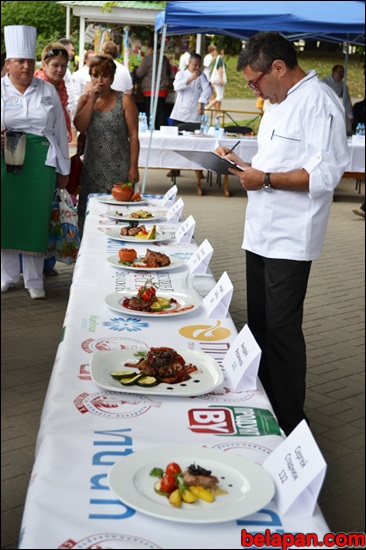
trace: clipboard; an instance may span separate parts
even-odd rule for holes
[[[218,155],[213,152],[189,151],[173,150],[177,153],[191,161],[197,164],[202,168],[209,170],[218,174],[227,175],[232,175],[232,172],[229,171],[229,168],[234,168],[242,171],[246,171],[242,167],[227,159]]]

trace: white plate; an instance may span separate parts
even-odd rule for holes
[[[109,373],[120,370],[131,370],[131,367],[125,367],[124,364],[128,362],[137,362],[141,358],[135,356],[136,350],[123,349],[125,350],[105,351],[96,353],[92,356],[90,364],[90,369],[92,380],[99,386],[105,389],[125,393],[161,395],[170,396],[195,396],[207,394],[216,388],[223,382],[224,378],[221,369],[215,360],[209,355],[201,351],[183,350],[176,350],[185,360],[188,363],[194,364],[198,370],[190,374],[191,379],[181,383],[175,384],[169,384],[161,383],[156,386],[148,388],[144,388],[137,385],[129,386],[123,386],[118,380],[114,380]],[[136,367],[136,374],[140,372]]]
[[[175,238],[175,234],[170,232],[166,232],[156,231],[156,238],[147,240],[148,239],[143,239],[133,236],[121,236],[120,231],[122,226],[120,226],[116,229],[112,229],[105,231],[105,235],[112,239],[120,241],[133,242],[150,243],[168,240],[171,240]],[[140,222],[141,226],[144,224]]]
[[[142,224],[149,222],[154,222],[158,220],[164,220],[166,217],[167,211],[154,212],[149,209],[147,210],[154,216],[147,218],[134,218],[130,215],[135,211],[123,211],[125,212],[117,211],[111,211],[105,214],[108,218],[115,220],[122,221],[136,221]],[[140,210],[145,210],[143,209],[137,209]]]
[[[121,291],[123,292],[115,292],[106,296],[105,299],[106,304],[113,310],[122,313],[139,316],[150,317],[157,317],[164,316],[162,317],[176,316],[192,312],[200,306],[199,300],[189,295],[174,292],[166,293],[157,292],[157,296],[167,299],[173,298],[177,300],[177,304],[173,304],[168,308],[154,312],[142,311],[130,309],[123,306],[123,302],[126,297],[130,298],[137,295],[137,291],[133,292]]]
[[[97,197],[97,200],[102,203],[115,205],[122,206],[120,205],[127,206],[132,206],[145,205],[149,204],[149,200],[145,199],[141,199],[140,201],[118,201],[114,199],[112,195],[108,195],[107,197]]]
[[[107,260],[109,262],[114,266],[124,269],[129,270],[135,270],[164,271],[176,269],[186,264],[181,259],[174,257],[170,257],[171,262],[168,266],[162,267],[151,267],[143,265],[143,261],[144,255],[138,256],[136,260],[133,261],[137,263],[144,266],[142,267],[138,267],[134,265],[125,265],[119,262],[119,258],[118,254],[108,257]]]
[[[260,466],[240,456],[202,447],[191,445],[177,445],[164,447],[151,448],[136,452],[125,457],[114,465],[109,472],[108,480],[111,490],[127,505],[147,515],[166,520],[187,523],[217,523],[236,520],[257,512],[273,498],[275,488],[273,480],[267,472]],[[164,469],[171,462],[177,462],[183,470],[193,463],[209,470],[218,478],[220,488],[227,490],[229,494],[217,496],[212,504],[199,500],[192,504],[183,503],[181,508],[172,507],[167,498],[158,494],[154,490],[154,483],[158,479],[149,475],[150,471],[155,467]]]

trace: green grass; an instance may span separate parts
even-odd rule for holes
[[[342,54],[312,53],[306,53],[300,52],[298,55],[299,64],[303,70],[315,69],[320,79],[330,75],[333,66],[337,64],[345,65],[345,58]],[[225,87],[225,98],[250,98],[255,97],[253,93],[247,86],[242,73],[236,70],[237,61],[237,57],[225,58],[226,63],[228,84]],[[347,79],[347,84],[351,98],[363,98],[365,93],[364,64],[364,58],[357,54],[353,54],[349,59]]]

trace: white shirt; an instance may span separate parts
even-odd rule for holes
[[[77,107],[78,101],[81,95],[85,93],[86,82],[91,82],[91,78],[89,72],[89,66],[85,64],[82,68],[72,73],[72,77],[74,85],[75,102]]]
[[[279,104],[270,105],[263,115],[258,134],[258,153],[252,158],[252,167],[268,173],[296,171],[304,168],[309,174],[309,192],[303,192],[279,190],[267,191],[248,191],[248,203],[245,223],[243,248],[263,257],[304,261],[312,260],[319,257],[324,239],[334,190],[338,184],[349,161],[345,123],[344,109],[332,89],[319,81],[315,71],[310,71],[307,76],[290,89],[285,100]]]
[[[211,70],[212,66],[213,58],[212,54],[208,53],[204,58],[203,63],[204,70],[203,71],[209,82],[210,80]]]
[[[182,54],[179,60],[179,70],[184,70],[188,67],[190,56],[190,52],[184,52],[186,53]]]
[[[349,119],[353,119],[353,112],[352,103],[349,94],[348,88],[346,85],[345,99],[344,103],[343,101],[344,81],[335,81],[333,77],[330,76],[323,79],[322,81],[332,88],[340,99],[345,108],[346,114]]]
[[[127,92],[133,88],[133,84],[131,76],[128,70],[125,66],[118,62],[114,60],[116,67],[116,71],[114,76],[114,80],[111,86],[111,89],[116,91]]]
[[[191,82],[187,86],[186,81],[193,75],[187,68],[186,70],[177,72],[174,82],[174,89],[177,93],[176,101],[170,116],[173,120],[177,120],[183,122],[200,122],[201,116],[197,111],[197,104],[200,103],[207,104],[212,92],[211,86],[204,74]]]
[[[54,167],[58,173],[65,175],[69,174],[70,166],[67,132],[64,114],[58,94],[54,86],[42,80],[35,77],[23,95],[18,91],[6,75],[1,80],[1,128],[21,131],[46,137],[50,143],[45,165]]]
[[[74,85],[72,76],[71,72],[69,68],[67,68],[64,78],[64,80],[66,87],[68,95],[68,99],[67,110],[69,111],[71,119],[72,121],[75,114],[77,103],[76,105],[75,96]]]

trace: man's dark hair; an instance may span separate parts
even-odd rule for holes
[[[199,54],[195,53],[191,53],[190,57],[189,62],[193,61],[195,59],[200,59],[198,60],[202,61],[202,56]]]
[[[69,45],[69,44],[73,45],[73,41],[67,38],[61,38],[58,42],[64,45],[65,46]]]
[[[278,59],[283,61],[289,69],[293,69],[298,64],[296,51],[293,45],[286,39],[277,32],[263,32],[252,36],[246,44],[244,49],[240,52],[237,67],[237,71],[242,71],[246,66],[250,66],[252,70],[261,72],[266,70],[270,63]]]

